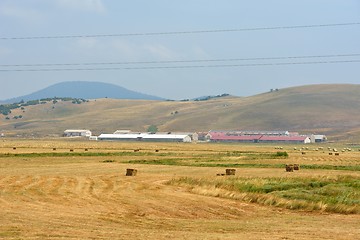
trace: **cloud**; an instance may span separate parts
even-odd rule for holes
[[[10,49],[3,47],[0,46],[0,56],[3,57],[10,55],[10,54],[12,51]]]
[[[156,58],[165,59],[172,59],[176,57],[178,55],[173,52],[173,51],[166,47],[162,45],[158,44],[154,44],[150,45],[146,45],[143,47],[145,51],[146,51]]]
[[[97,47],[98,45],[98,40],[93,38],[85,38],[77,40],[77,45],[80,47],[87,49],[93,49]]]
[[[7,17],[16,18],[28,21],[29,20],[39,20],[41,17],[41,13],[33,9],[29,8],[23,8],[18,6],[12,5],[7,4],[9,5],[2,4],[0,7],[0,15]]]
[[[57,5],[62,6],[60,7],[71,9],[85,11],[93,12],[102,13],[106,11],[106,9],[102,1],[103,0],[56,0]]]
[[[115,40],[117,41],[114,41],[109,45],[111,49],[114,53],[119,54],[124,58],[124,57],[130,59],[136,59],[136,52],[137,46],[136,46],[125,41],[119,40]]]

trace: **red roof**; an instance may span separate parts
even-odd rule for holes
[[[234,135],[227,135],[223,133],[213,133],[212,132],[210,140],[221,141],[250,141],[259,140],[261,137],[261,135],[242,135],[238,136]]]
[[[308,137],[304,136],[262,136],[260,139],[260,141],[306,141],[304,140]]]
[[[303,142],[308,137],[304,136],[297,135],[291,136],[281,136],[261,135],[230,135],[229,133],[223,132],[212,132],[213,133],[210,133],[211,137],[210,139],[214,141],[253,141],[257,140],[262,141],[295,141],[299,142],[299,141]]]

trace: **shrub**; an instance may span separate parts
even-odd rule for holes
[[[116,161],[114,160],[104,160],[101,162],[106,163],[111,163]]]
[[[275,157],[288,157],[288,153],[286,152],[277,152],[275,155]]]

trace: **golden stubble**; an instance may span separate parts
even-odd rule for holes
[[[112,152],[125,151],[131,153],[135,149],[142,149],[139,151],[153,153],[156,148],[162,156],[132,155],[111,157],[104,156],[12,157],[0,157],[0,239],[55,239],[59,238],[70,239],[176,239],[356,239],[360,234],[358,226],[360,215],[345,215],[316,212],[294,211],[273,207],[262,206],[229,196],[225,198],[219,197],[224,192],[214,196],[199,191],[210,191],[211,189],[198,189],[190,192],[186,187],[167,185],[168,181],[181,177],[215,178],[217,173],[225,169],[214,167],[202,167],[132,164],[127,161],[134,159],[157,159],[163,157],[191,156],[210,152],[215,154],[233,151],[276,152],[273,146],[248,145],[138,143],[127,143],[51,140],[7,140],[0,145],[0,153],[29,153],[66,152],[72,147],[75,152],[84,152],[87,147],[89,152]],[[284,169],[264,168],[242,168],[237,170],[236,175],[253,178],[270,177],[292,177],[352,175],[360,175],[356,171],[302,170],[293,174],[286,173]],[[289,162],[314,161],[329,164],[335,161],[357,165],[357,152],[343,153],[336,161],[333,156],[310,151],[304,156],[293,150],[291,145],[284,149],[290,153]],[[139,171],[136,177],[126,177],[125,173],[127,168],[135,168]],[[278,160],[264,159],[270,162]]]

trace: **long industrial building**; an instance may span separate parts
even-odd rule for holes
[[[128,133],[126,134],[102,134],[98,136],[98,140],[102,140],[121,141],[137,141],[168,142],[190,142],[192,141],[190,136],[189,135],[181,134],[161,134],[139,133]]]
[[[206,136],[207,141],[214,142],[243,142],[266,143],[306,143],[304,144],[315,142],[321,142],[326,141],[326,137],[323,135],[313,135],[309,136],[305,135],[301,135],[297,133],[293,133],[288,131],[217,131],[211,130]]]

